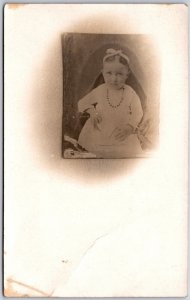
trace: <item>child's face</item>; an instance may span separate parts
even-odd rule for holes
[[[128,70],[127,66],[124,65],[119,62],[115,61],[111,62],[105,62],[103,67],[103,71],[102,71],[105,83],[107,84],[109,88],[117,90],[123,87],[128,76],[129,71]]]

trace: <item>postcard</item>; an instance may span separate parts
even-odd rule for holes
[[[4,296],[11,297],[182,297],[187,296],[187,234],[188,150],[188,7],[184,4],[7,4],[4,9],[4,183]]]

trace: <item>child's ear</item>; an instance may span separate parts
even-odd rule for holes
[[[128,68],[127,77],[128,78],[131,72],[130,68]]]
[[[102,68],[101,73],[104,78],[104,70]]]
[[[129,77],[131,72],[129,68],[127,73],[125,82],[127,82],[127,81]]]

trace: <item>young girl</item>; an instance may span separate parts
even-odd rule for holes
[[[129,66],[129,58],[120,50],[108,49],[104,58],[103,59],[103,68],[102,72],[105,83],[97,87],[79,101],[78,106],[79,112],[88,112],[90,116],[83,127],[79,136],[78,143],[89,152],[94,153],[96,157],[109,158],[133,157],[143,153],[136,132],[137,127],[142,118],[143,114],[140,99],[132,88],[125,83],[130,71]]]

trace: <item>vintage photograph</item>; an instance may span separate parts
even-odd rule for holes
[[[188,191],[188,7],[184,4],[71,4],[23,3],[9,3],[4,6],[4,79],[4,171],[3,234],[3,297],[48,299],[58,297],[67,299],[124,298],[186,297],[188,290],[187,279]]]
[[[130,158],[150,156],[159,144],[159,100],[160,78],[160,67],[159,52],[150,35],[128,34],[129,35],[117,34],[95,34],[73,33],[66,33],[62,35],[63,57],[63,158]]]

